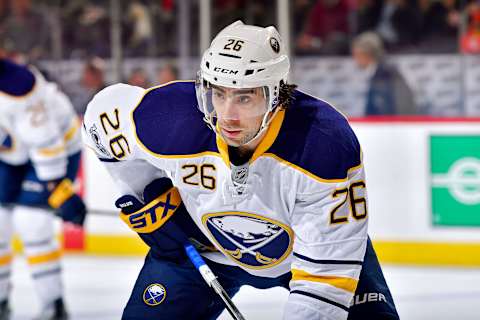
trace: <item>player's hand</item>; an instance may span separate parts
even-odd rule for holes
[[[124,195],[116,200],[115,206],[121,210],[121,218],[133,231],[137,232],[140,237],[151,249],[155,257],[160,257],[177,263],[187,258],[183,245],[189,241],[185,234],[170,218],[174,218],[178,214],[187,214],[185,207],[181,204],[181,200],[173,200],[177,191],[173,190],[171,181],[167,178],[160,178],[153,181],[145,187],[143,194],[143,202],[133,195]],[[161,213],[167,209],[167,214],[164,218]],[[172,210],[176,214],[172,216]],[[152,219],[152,213],[156,218]]]
[[[56,183],[49,197],[48,202],[51,207],[56,210],[58,215],[66,222],[70,222],[76,225],[82,226],[84,222],[85,218],[87,212],[86,207],[83,201],[74,191],[73,185],[70,179],[64,179],[57,183]]]

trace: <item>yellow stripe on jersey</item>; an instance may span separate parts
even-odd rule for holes
[[[133,213],[129,214],[121,213],[120,218],[134,231],[138,233],[151,233],[159,228],[172,216],[180,205],[182,200],[178,191],[176,188],[171,188],[141,209]]]
[[[10,264],[12,260],[12,255],[10,254],[6,254],[8,255],[0,256],[0,266],[4,266]]]
[[[77,117],[75,120],[74,118],[70,127],[64,135],[64,141],[67,142],[73,139],[77,132],[80,127],[80,123]]]
[[[347,170],[347,175],[351,174],[350,173],[359,169],[363,166],[363,162],[360,162],[360,164],[356,166],[352,167]],[[362,157],[363,158],[361,155],[360,160],[363,161]]]
[[[27,259],[28,263],[31,265],[39,264],[54,261],[60,259],[61,255],[61,254],[60,250],[56,250],[45,254],[40,255],[30,256]]]
[[[253,162],[272,146],[276,139],[279,133],[285,117],[285,110],[276,108],[278,111],[274,115],[272,120],[267,130],[267,132],[255,150],[249,162],[251,163]]]
[[[337,288],[353,293],[355,292],[358,282],[358,280],[352,278],[346,277],[331,276],[319,275],[314,275],[298,269],[292,269],[292,281],[297,281],[301,280],[313,282],[318,282],[328,284]]]
[[[38,150],[38,153],[43,156],[50,157],[56,156],[59,154],[60,154],[65,151],[65,146],[63,145],[59,146],[50,148],[43,148]]]
[[[274,159],[310,177],[317,181],[321,182],[322,183],[340,183],[348,181],[348,178],[336,179],[325,179],[315,175],[299,166],[292,163],[288,161],[283,159],[276,155],[272,153],[266,153],[261,156],[269,157]],[[363,166],[363,163],[360,163],[360,164],[354,167],[352,167],[347,170],[347,174],[353,171],[357,170]]]
[[[228,167],[230,167],[230,162],[229,157],[228,146],[226,142],[223,139],[220,134],[216,134],[216,140],[217,148],[219,151],[222,159],[227,166]],[[219,130],[219,128],[216,129]]]
[[[69,179],[63,179],[56,187],[51,194],[48,199],[48,203],[52,208],[56,209],[60,207],[66,200],[73,196],[74,192],[75,193],[73,184],[71,180]]]

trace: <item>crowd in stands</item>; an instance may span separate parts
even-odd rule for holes
[[[471,52],[477,44],[476,34],[480,24],[479,5],[474,0],[291,0],[291,6],[293,48],[296,54],[348,55],[350,51],[350,43],[355,36],[367,31],[377,32],[384,41],[389,52],[445,53],[462,51]],[[3,42],[13,50],[25,54],[29,60],[60,58],[83,58],[91,56],[108,57],[110,53],[110,28],[111,22],[110,1],[78,0],[74,1],[60,0],[0,0],[0,35]],[[174,56],[177,52],[177,0],[136,0],[132,1],[120,1],[121,11],[122,42],[125,57],[139,57]],[[252,24],[268,25],[276,22],[276,0],[253,1],[249,0],[212,0],[212,34],[216,32],[232,21],[239,19]],[[198,1],[190,1],[190,30],[198,30]],[[198,32],[191,32],[192,47],[198,48]]]
[[[347,56],[352,54],[358,65],[358,53],[373,43],[380,43],[387,54],[408,53],[480,53],[480,4],[475,0],[290,0],[291,28],[291,50],[297,56]],[[43,60],[80,60],[85,62],[76,88],[65,88],[70,95],[78,112],[82,113],[86,103],[95,93],[106,85],[105,74],[105,62],[111,55],[111,39],[112,9],[110,0],[0,0],[0,45],[10,53],[10,57],[21,63],[36,63]],[[121,36],[123,56],[127,58],[157,58],[174,59],[178,53],[178,38],[177,21],[179,8],[177,0],[145,0],[119,1]],[[238,19],[250,24],[267,25],[275,24],[277,0],[212,0],[212,35],[216,33],[226,25]],[[154,77],[143,68],[135,68],[125,75],[123,81],[145,88],[176,79],[178,73],[174,63],[169,63],[156,70]],[[194,57],[199,55],[199,1],[191,0],[189,20],[190,54]],[[396,82],[402,77],[397,71],[386,68]],[[375,65],[383,65],[383,61],[376,61]]]
[[[105,78],[106,67],[104,61],[100,58],[96,57],[86,61],[81,72],[80,82],[74,86],[69,86],[65,88],[66,91],[71,98],[74,107],[78,114],[83,114],[88,103],[98,91],[104,88],[107,84]],[[178,72],[173,63],[166,63],[159,66],[155,71],[155,77],[151,79],[144,68],[138,67],[134,68],[123,81],[128,84],[145,88],[149,88],[153,86],[161,85],[178,79]]]

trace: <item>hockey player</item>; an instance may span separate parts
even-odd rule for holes
[[[187,233],[201,232],[213,246],[201,241],[202,254],[229,294],[233,296],[243,284],[265,289],[279,285],[291,291],[284,310],[284,320],[355,319],[398,319],[393,300],[367,234],[368,213],[366,184],[360,146],[346,119],[329,104],[297,90],[287,82],[290,64],[279,35],[274,27],[264,28],[246,25],[239,21],[222,30],[204,53],[197,82],[179,81],[146,90],[122,84],[113,85],[98,93],[89,104],[84,120],[85,140],[106,166],[124,194],[116,203],[122,209],[121,218],[153,248],[147,257],[123,314],[123,319],[215,319],[223,309],[222,301],[203,282],[199,274],[188,260],[182,258],[181,250],[169,256],[162,254],[163,238],[176,238],[169,230],[172,223],[178,224]],[[185,214],[185,208],[193,221],[189,227]],[[173,245],[167,252],[175,252]]]
[[[19,235],[30,267],[35,289],[41,303],[41,312],[38,319],[45,320],[53,320],[68,319],[62,297],[62,286],[60,261],[61,253],[55,237],[53,224],[55,211],[66,221],[82,225],[85,215],[85,207],[79,196],[75,194],[72,183],[76,176],[79,164],[81,145],[80,122],[75,114],[68,98],[58,90],[55,84],[46,82],[37,71],[0,59],[0,320],[9,319],[10,311],[8,301],[12,256],[11,241],[14,231]]]

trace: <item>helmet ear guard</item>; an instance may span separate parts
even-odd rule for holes
[[[249,88],[263,88],[267,106],[261,126],[257,135],[252,140],[268,127],[272,113],[278,107],[281,85],[287,83],[290,65],[289,59],[282,44],[278,31],[272,26],[265,28],[243,24],[243,21],[236,21],[222,30],[215,38],[208,49],[203,53],[200,70],[197,74],[197,97],[199,109],[204,113],[204,119],[211,128],[216,131],[215,113],[209,105],[207,94],[212,85],[223,87],[240,89]]]

